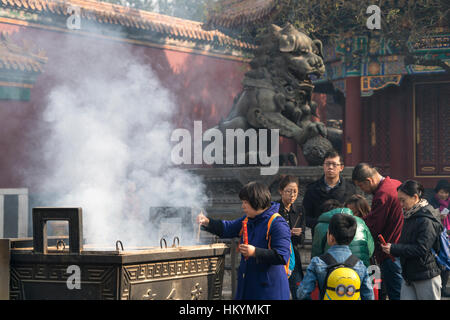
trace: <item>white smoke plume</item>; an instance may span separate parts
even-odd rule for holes
[[[44,124],[50,132],[43,147],[47,172],[41,173],[40,192],[53,196],[44,205],[67,207],[83,207],[83,232],[88,244],[114,246],[115,241],[120,239],[126,248],[137,246],[159,246],[159,232],[149,219],[149,207],[170,206],[201,207],[205,204],[204,186],[199,179],[171,165],[171,149],[170,134],[174,129],[171,124],[171,118],[177,111],[169,89],[164,88],[150,66],[139,63],[139,58],[121,45],[114,43],[103,43],[89,49],[89,55],[99,58],[81,65],[71,61],[80,61],[81,57],[72,55],[81,53],[74,47],[80,44],[67,41],[64,49],[68,67],[60,73],[60,83],[51,90],[43,116]],[[193,238],[181,239],[181,245],[191,244]]]

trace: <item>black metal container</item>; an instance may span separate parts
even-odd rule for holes
[[[84,250],[82,240],[82,217],[81,208],[33,208],[33,248],[23,248],[23,245],[12,245],[10,265],[10,299],[120,299],[124,300],[165,299],[177,299],[214,300],[221,299],[225,256],[229,249],[225,244],[216,244],[179,247],[174,241],[174,247],[153,248],[137,248],[130,250],[123,250],[117,242],[115,250]],[[47,246],[46,224],[47,220],[69,220],[69,247],[60,242],[54,247]]]

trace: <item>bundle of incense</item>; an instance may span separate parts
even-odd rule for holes
[[[247,221],[245,220],[242,221],[243,238],[243,243],[246,245],[248,245],[248,238]],[[245,257],[245,261],[246,260],[249,258]]]
[[[300,213],[296,220],[293,226],[293,228],[297,228],[296,227],[301,217],[301,215]]]
[[[248,245],[248,234],[247,225],[247,221],[243,220],[242,222],[243,234],[243,240],[244,244]]]
[[[200,219],[198,226],[198,230],[196,240],[197,243],[201,242],[200,241],[200,235],[202,220],[204,219]],[[202,210],[200,214],[203,215],[203,214]]]

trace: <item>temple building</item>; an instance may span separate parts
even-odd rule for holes
[[[345,99],[343,122],[344,122],[344,152],[347,164],[353,165],[362,160],[374,164],[385,173],[397,177],[402,180],[409,178],[420,180],[429,188],[433,187],[438,179],[450,176],[450,132],[447,124],[450,120],[450,74],[441,68],[436,66],[405,65],[403,56],[390,47],[388,41],[376,35],[372,38],[362,37],[344,39],[338,47],[327,49],[326,54],[327,73],[322,83],[332,83],[334,90],[340,91]],[[425,43],[413,43],[410,49],[417,55],[425,54],[438,55],[443,61],[450,62],[450,36],[438,33]],[[355,60],[354,51],[359,51]]]
[[[405,56],[376,30],[364,35],[347,34],[341,37],[334,46],[324,42],[324,59],[326,66],[326,73],[322,78],[315,81],[315,94],[313,98],[319,105],[320,120],[325,123],[343,126],[344,133],[342,154],[348,167],[363,161],[367,162],[379,168],[382,173],[401,180],[414,179],[421,181],[426,188],[433,188],[439,179],[450,178],[450,90],[450,29],[442,27],[428,31],[427,37],[409,45],[409,53],[421,57],[425,60],[439,60],[448,67],[405,64]],[[216,11],[212,11],[209,23],[218,27],[235,28],[253,23],[277,14],[284,2],[273,0],[248,0],[242,1],[224,0],[219,2]],[[296,152],[302,164],[301,155],[293,143],[285,141],[282,150]],[[402,5],[393,0],[387,0],[394,5]]]
[[[23,188],[23,169],[40,165],[34,162],[41,152],[39,148],[42,143],[36,135],[45,134],[36,132],[37,125],[42,122],[41,116],[52,88],[71,79],[83,67],[95,66],[106,57],[113,57],[116,52],[125,50],[141,64],[150,68],[157,76],[162,85],[168,89],[177,106],[177,111],[173,121],[174,127],[192,129],[194,120],[202,120],[204,128],[216,125],[222,117],[226,115],[235,97],[242,88],[241,82],[254,45],[231,37],[217,30],[207,30],[202,27],[202,23],[92,0],[55,1],[51,0],[29,0],[7,1],[0,1],[0,145],[2,150],[0,160],[0,188]],[[110,65],[107,72],[119,77],[121,71],[114,65]]]

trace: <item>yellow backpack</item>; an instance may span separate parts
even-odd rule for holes
[[[359,276],[353,268],[359,260],[357,256],[352,255],[343,262],[339,263],[328,253],[326,253],[318,258],[322,259],[327,265],[327,274],[325,278],[324,288],[321,289],[321,296],[323,300],[360,300],[360,291],[361,281]]]

